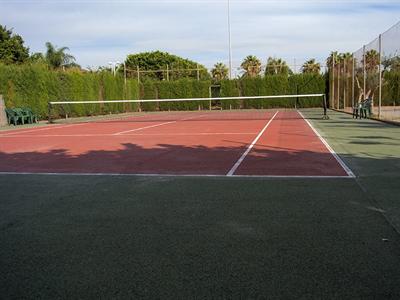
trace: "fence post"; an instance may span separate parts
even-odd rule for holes
[[[196,64],[197,68],[197,78],[198,82],[200,79],[200,75],[199,68],[198,64]]]
[[[366,98],[366,61],[365,44],[363,47],[363,100],[367,99]]]
[[[334,108],[335,106],[335,71],[334,73],[335,65],[335,61],[336,57],[334,52],[332,55],[332,82],[331,99],[331,103],[332,107],[330,108]]]
[[[211,105],[212,107],[212,99],[211,101],[212,95],[212,88],[213,87],[209,86],[209,100],[210,98],[209,103],[209,110],[211,111],[212,110]]]
[[[169,66],[167,63],[166,67],[167,77],[167,81],[169,81]]]
[[[140,83],[140,70],[138,65],[137,67],[137,79],[139,85]]]
[[[355,88],[355,63],[354,54],[353,52],[352,59],[352,107],[354,107],[355,103],[354,104]]]
[[[124,61],[124,83],[126,87],[127,81],[127,73],[126,68],[126,64]]]
[[[382,36],[380,33],[379,38],[379,64],[378,68],[379,74],[379,95],[378,112],[378,118],[382,117],[381,116],[381,110],[382,92],[382,73],[381,66],[382,60],[381,62],[382,56]]]
[[[337,74],[337,107],[335,108],[340,109],[340,68],[341,70],[340,60],[337,65],[338,69]]]
[[[343,73],[344,77],[343,88],[343,108],[345,111],[346,107],[346,96],[347,80],[346,63],[346,59],[348,58],[344,58],[343,61]]]
[[[5,110],[5,105],[2,94],[1,96],[0,94],[0,126],[4,126],[8,124],[7,118]]]

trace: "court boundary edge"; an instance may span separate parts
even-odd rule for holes
[[[221,174],[176,174],[138,173],[83,173],[41,172],[1,172],[0,170],[0,175],[29,175],[52,176],[94,176],[134,177],[167,177],[186,178],[190,177],[197,178],[195,177],[202,178],[250,178],[281,179],[331,179],[333,178],[340,179],[338,178],[345,179],[353,178],[349,176],[333,175],[322,176],[324,175],[231,175],[229,176]]]
[[[302,113],[298,110],[297,111],[298,113],[309,126],[318,137],[332,155],[343,169],[347,174],[349,178],[353,178],[357,177],[355,175],[352,171],[341,158],[321,135],[311,123],[310,121],[306,119]]]

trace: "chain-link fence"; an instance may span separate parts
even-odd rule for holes
[[[327,61],[329,70],[329,75],[330,107],[350,112],[368,102],[368,109],[373,117],[383,119],[400,121],[400,22],[388,30],[380,35],[376,38],[353,53],[339,53],[333,52]]]

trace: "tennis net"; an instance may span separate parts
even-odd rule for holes
[[[277,95],[255,96],[222,97],[202,98],[157,99],[135,100],[111,100],[89,101],[59,101],[49,102],[48,109],[48,116],[49,122],[61,122],[79,120],[84,121],[109,119],[113,119],[131,115],[140,112],[162,112],[167,113],[173,111],[199,111],[222,110],[241,110],[246,111],[265,109],[289,109],[312,108],[320,108],[322,117],[327,119],[327,107],[325,94],[301,94],[297,95]]]

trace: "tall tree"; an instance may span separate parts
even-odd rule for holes
[[[375,72],[378,70],[379,62],[379,54],[376,50],[372,49],[365,53],[365,63],[366,71],[369,72]],[[363,62],[364,64],[364,59]]]
[[[400,57],[397,56],[397,57],[386,58],[382,60],[382,65],[384,69],[384,71],[400,71]]]
[[[257,76],[258,76],[261,71],[261,62],[256,56],[250,55],[246,57],[241,64],[241,67],[244,71],[244,75],[242,76],[247,77],[253,78]]]
[[[217,65],[216,63],[211,71],[212,77],[212,78],[218,81],[229,78],[228,77],[228,69],[226,65],[222,63],[217,63]]]
[[[46,42],[46,50],[45,57],[46,61],[51,67],[56,68],[74,66],[76,66],[74,56],[73,56],[69,54],[65,52],[70,50],[68,47],[64,47],[58,48],[53,45],[49,42]]]
[[[311,59],[307,61],[302,65],[302,73],[305,74],[319,74],[321,69],[321,67],[320,63],[316,62],[316,60],[315,59]]]
[[[336,51],[332,51],[328,58],[327,57],[326,63],[329,69],[332,70],[333,66],[337,67],[335,66],[338,64],[339,56],[340,56],[338,52]]]
[[[287,64],[283,59],[279,58],[268,57],[267,63],[265,71],[265,75],[288,75],[292,73],[292,72]]]
[[[4,26],[0,25],[0,61],[6,64],[21,63],[25,62],[29,56],[29,48],[24,46],[24,42],[21,36],[13,33],[11,29],[8,29]]]
[[[146,52],[128,55],[125,61],[125,64],[128,71],[128,76],[135,77],[138,69],[145,72],[140,73],[140,77],[144,78],[162,80],[168,79],[172,80],[182,78],[193,78],[208,79],[209,75],[206,68],[202,65],[196,62],[166,52],[156,51],[151,52]],[[119,71],[123,71],[122,67]]]

